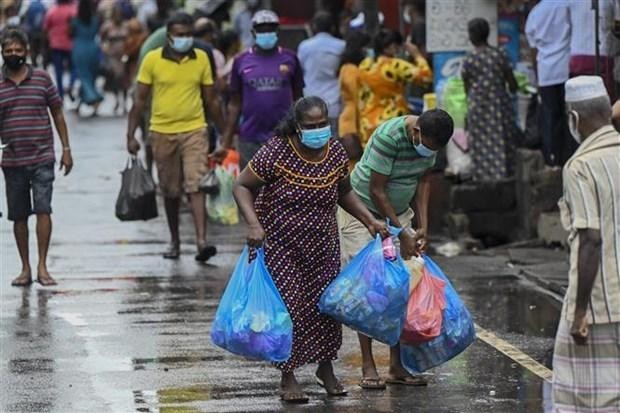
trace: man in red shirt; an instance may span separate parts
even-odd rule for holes
[[[69,143],[67,128],[62,109],[62,101],[53,82],[46,72],[26,64],[28,45],[28,38],[21,30],[9,29],[0,42],[4,64],[0,78],[0,135],[2,142],[7,147],[3,150],[1,165],[5,176],[8,211],[8,219],[14,222],[14,233],[22,264],[22,272],[11,284],[15,286],[26,286],[32,284],[32,273],[29,260],[29,242],[28,217],[33,214],[37,215],[37,233],[39,260],[37,268],[37,280],[42,286],[56,285],[55,281],[49,274],[46,263],[51,233],[51,203],[54,175],[54,163],[55,159],[53,133],[48,113],[49,108],[63,148],[60,168],[65,170],[65,176],[71,171],[73,164]]]
[[[51,52],[51,59],[54,66],[54,70],[56,78],[56,84],[61,100],[64,95],[63,80],[63,76],[65,72],[65,67],[69,68],[70,74],[70,84],[68,90],[69,95],[73,100],[72,93],[72,89],[77,77],[74,66],[71,59],[71,54],[73,43],[70,34],[70,20],[77,15],[77,9],[74,0],[57,0],[57,4],[50,8],[46,14],[43,25],[43,30],[48,39]]]

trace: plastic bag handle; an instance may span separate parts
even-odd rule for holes
[[[388,228],[389,231],[392,236],[392,237],[396,237],[400,235],[400,233],[404,230],[401,226],[401,228],[392,226],[390,223],[390,219],[388,217],[386,220]]]
[[[137,155],[133,154],[131,154],[128,158],[126,164],[125,169],[127,169],[131,166],[129,165],[133,166],[131,167],[135,166],[138,161]]]

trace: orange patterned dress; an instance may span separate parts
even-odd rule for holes
[[[407,83],[413,83],[419,85],[426,85],[432,82],[432,71],[424,57],[419,57],[412,63],[403,59],[381,56],[377,59],[367,58],[361,62],[359,67],[360,137],[362,146],[364,147],[377,127],[384,122],[398,116],[406,115],[410,112],[405,97],[405,87]]]

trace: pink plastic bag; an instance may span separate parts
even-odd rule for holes
[[[445,281],[431,275],[426,268],[424,268],[422,278],[410,296],[407,307],[407,313],[404,327],[401,336],[401,340],[408,344],[418,344],[429,341],[440,335],[442,324],[442,312],[445,307],[446,303],[444,288],[445,288]]]

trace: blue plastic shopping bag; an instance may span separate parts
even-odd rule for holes
[[[446,362],[464,351],[476,339],[475,330],[472,318],[469,312],[444,273],[429,256],[424,256],[425,267],[432,275],[445,281],[446,306],[443,312],[443,323],[440,335],[430,341],[417,345],[408,345],[401,342],[401,360],[404,367],[413,374],[420,373]]]
[[[355,330],[375,339],[390,345],[396,345],[399,341],[404,322],[409,289],[409,274],[400,256],[390,261],[384,257],[381,238],[378,234],[375,239],[362,249],[327,288],[319,300],[319,308],[321,312],[328,315]]]
[[[214,344],[231,352],[248,358],[276,362],[282,362],[288,360],[292,350],[293,324],[285,304],[280,295],[265,265],[263,249],[258,249],[256,258],[249,262],[249,250],[247,246],[243,251],[222,297],[217,310],[211,333],[211,338]]]

